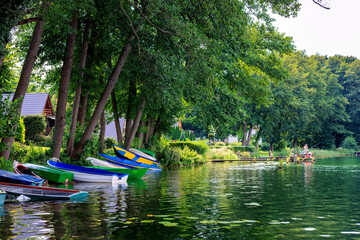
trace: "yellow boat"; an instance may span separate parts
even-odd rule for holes
[[[150,165],[155,165],[155,166],[159,165],[159,162],[156,161],[139,155],[135,153],[125,149],[119,146],[115,145],[113,145],[114,151],[117,157],[121,158],[125,158],[133,161]]]

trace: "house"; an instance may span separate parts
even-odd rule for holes
[[[21,116],[36,115],[42,115],[46,117],[47,126],[45,135],[49,134],[51,131],[55,123],[55,116],[50,97],[49,93],[29,93],[25,94],[22,106],[21,112]],[[9,98],[9,94],[3,94],[3,99]],[[10,99],[12,99],[14,94],[10,94]]]
[[[105,132],[105,137],[111,137],[117,139],[117,134],[116,130],[115,121],[113,121],[106,125]],[[120,126],[122,133],[124,136],[124,132],[126,123],[126,119],[124,118],[119,118]]]

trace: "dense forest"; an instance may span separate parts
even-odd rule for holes
[[[203,0],[184,1],[66,0],[41,1],[31,0],[12,0],[1,6],[0,23],[0,88],[3,93],[14,92],[14,98],[0,104],[0,109],[3,113],[0,126],[0,157],[8,159],[19,122],[18,115],[23,96],[28,92],[49,92],[56,110],[55,125],[52,134],[52,157],[59,158],[62,147],[71,159],[77,159],[92,140],[94,131],[100,131],[100,143],[103,142],[105,123],[115,120],[117,128],[117,141],[128,149],[134,144],[147,146],[152,144],[180,118],[188,126],[194,126],[207,132],[215,131],[218,138],[223,139],[230,134],[243,136],[243,144],[251,144],[246,133],[257,127],[256,143],[260,138],[275,148],[306,143],[313,147],[324,148],[339,147],[346,137],[353,137],[360,142],[357,102],[357,87],[360,77],[360,61],[353,57],[337,56],[309,56],[296,50],[291,39],[278,31],[272,24],[271,13],[293,18],[301,6],[297,0],[280,0],[211,1]],[[126,132],[121,132],[118,121],[119,117],[126,117]]]

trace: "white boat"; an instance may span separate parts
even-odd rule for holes
[[[89,156],[86,160],[91,162],[92,165],[97,167],[101,167],[118,168],[122,168],[121,166],[109,163],[109,162],[101,160],[96,158],[90,157]]]
[[[128,174],[123,174],[101,170],[102,169],[89,168],[73,165],[56,162],[48,160],[48,164],[53,167],[59,168],[66,171],[70,172],[74,174],[73,180],[75,181],[84,182],[93,182],[104,183],[108,182],[117,183],[126,183],[128,176]]]
[[[143,157],[150,159],[154,161],[155,161],[157,160],[153,157],[139,150],[132,148],[129,149],[129,150],[134,153]]]

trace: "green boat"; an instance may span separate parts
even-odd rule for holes
[[[90,168],[94,168],[108,171],[113,172],[125,174],[129,174],[128,179],[140,179],[145,175],[148,170],[148,168],[129,169],[123,168],[118,168],[100,167],[88,167]]]
[[[69,182],[73,181],[73,173],[61,170],[46,166],[36,164],[24,163],[26,164],[21,164],[34,172],[42,178],[46,179],[49,181],[58,183],[62,183]]]

